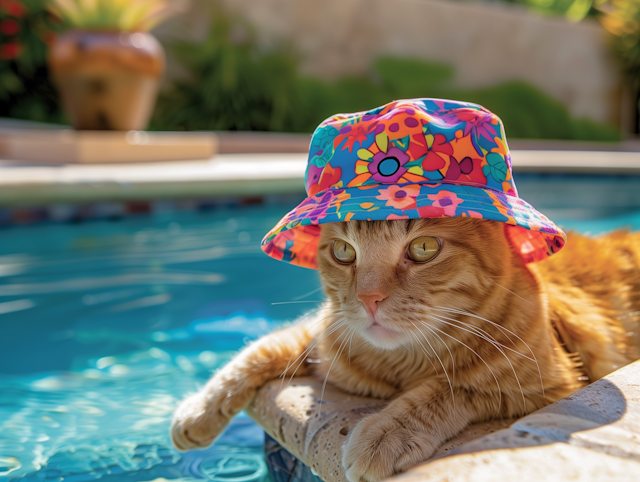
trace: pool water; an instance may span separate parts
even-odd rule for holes
[[[260,252],[259,241],[291,206],[277,205],[221,209],[205,212],[177,212],[82,224],[44,224],[0,229],[0,480],[43,481],[150,481],[158,479],[204,479],[233,482],[260,481],[268,477],[263,451],[263,431],[244,414],[236,418],[221,438],[209,449],[181,454],[171,447],[168,431],[172,413],[179,400],[202,385],[211,374],[250,341],[314,308],[320,298],[318,273],[272,260]],[[601,219],[561,220],[548,209],[546,213],[565,227],[595,234],[619,227],[640,228],[640,211]]]
[[[266,477],[262,430],[243,414],[237,418],[212,449],[181,454],[172,448],[167,432],[176,403],[203,383],[242,346],[316,305],[319,283],[317,273],[271,260],[260,251],[259,241],[289,207],[277,205],[130,218],[117,222],[95,222],[84,224],[54,224],[7,228],[0,231],[0,458],[0,478],[46,481],[139,480],[205,478],[223,481],[258,481]],[[297,304],[271,304],[287,301],[303,301]]]

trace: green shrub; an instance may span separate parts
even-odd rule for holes
[[[295,57],[286,50],[263,52],[256,48],[252,32],[246,31],[238,33],[224,17],[216,16],[207,39],[201,45],[181,42],[171,47],[173,51],[189,73],[189,79],[175,82],[171,89],[160,96],[151,128],[175,130],[235,130],[286,131],[303,122],[304,111],[300,108],[301,98],[298,92],[299,86]],[[242,39],[232,41],[233,35]]]
[[[371,77],[350,77],[331,82],[299,76],[294,55],[283,50],[278,53],[260,51],[249,34],[242,43],[230,42],[230,24],[218,18],[208,39],[201,46],[185,43],[177,44],[175,52],[191,74],[189,80],[179,82],[161,97],[153,125],[155,129],[186,130],[256,130],[302,132],[312,132],[319,123],[335,113],[365,110],[400,98],[429,97],[458,99],[478,103],[493,111],[503,119],[509,136],[515,138],[532,138],[607,141],[620,140],[620,134],[616,129],[589,121],[573,119],[564,106],[526,82],[511,82],[484,89],[466,90],[450,88],[455,73],[450,66],[413,59],[383,58],[374,63]]]
[[[49,78],[46,62],[47,43],[51,41],[54,34],[55,27],[45,9],[43,0],[2,0],[0,4],[0,117],[8,117],[45,122],[61,122],[62,116],[56,92]]]

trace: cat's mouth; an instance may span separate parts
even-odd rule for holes
[[[374,320],[372,324],[368,327],[367,331],[368,331],[375,336],[384,337],[392,337],[396,336],[400,334],[398,331],[384,326]]]
[[[370,322],[362,333],[365,339],[371,344],[376,347],[384,349],[395,349],[404,342],[406,341],[406,334],[402,331],[383,325],[385,324],[380,323],[374,318],[370,318]]]

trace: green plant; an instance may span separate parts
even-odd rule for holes
[[[54,21],[47,12],[43,0],[0,0],[0,117],[10,117],[45,122],[60,122],[62,118],[55,89],[49,79],[46,63],[46,55],[47,45],[52,41],[57,28]]]
[[[222,15],[217,15],[209,36],[203,44],[180,43],[172,49],[189,73],[189,78],[177,83],[161,96],[152,124],[153,129],[186,130],[252,130],[310,132],[324,119],[336,113],[364,110],[400,98],[423,97],[453,98],[482,104],[503,118],[510,137],[615,141],[621,137],[616,129],[589,121],[573,119],[564,106],[525,82],[512,82],[485,89],[467,90],[450,88],[455,72],[450,66],[413,59],[383,58],[374,63],[370,77],[347,77],[331,83],[315,78],[303,77],[298,74],[295,56],[285,49],[280,51],[264,51],[258,47],[250,30],[240,30]]]
[[[570,22],[579,22],[588,16],[592,16],[596,14],[595,5],[605,0],[502,0],[503,2],[521,4],[543,15],[560,15],[565,16]]]
[[[265,52],[257,49],[252,33],[249,29],[241,30],[223,16],[215,15],[209,35],[205,41],[196,45],[186,42],[178,43],[171,49],[189,72],[189,79],[175,82],[168,92],[161,94],[151,127],[185,130],[262,130],[274,131],[293,130],[301,123],[308,125],[303,118],[306,112],[299,91],[299,86],[295,56],[286,50]]]
[[[164,0],[51,0],[49,8],[63,23],[66,27],[80,29],[100,29],[130,31],[148,31],[168,17],[172,9],[170,5]]]
[[[601,14],[600,20],[603,25],[613,36],[613,47],[622,60],[633,90],[637,98],[637,112],[640,112],[640,0],[609,0],[599,6]]]

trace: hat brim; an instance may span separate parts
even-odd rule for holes
[[[471,217],[501,222],[511,227],[506,231],[510,241],[526,263],[539,261],[559,251],[566,242],[566,234],[546,217],[522,199],[490,189],[469,185],[453,184],[441,181],[414,184],[388,185],[381,184],[342,189],[334,187],[308,197],[285,216],[262,240],[262,250],[273,258],[303,267],[317,269],[317,248],[320,235],[320,224],[360,220],[367,221],[451,217]]]

